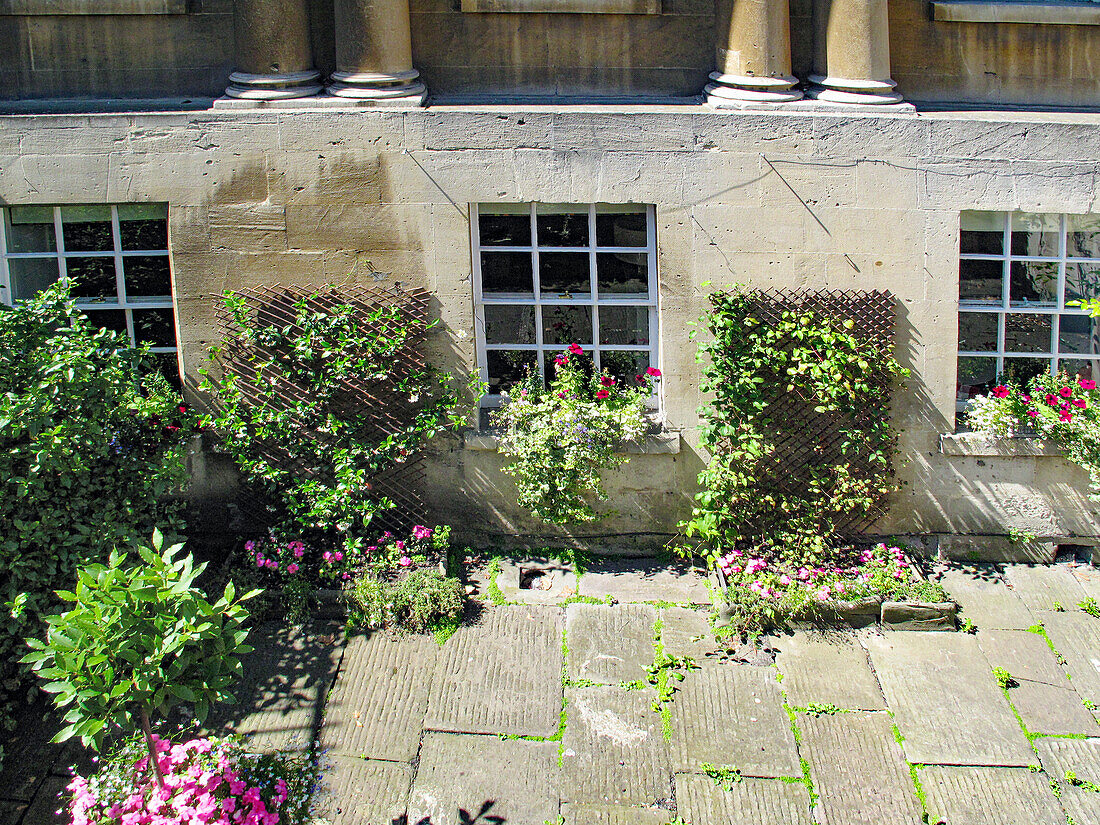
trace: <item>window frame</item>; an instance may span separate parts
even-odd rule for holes
[[[997,333],[996,350],[990,351],[962,350],[960,336],[956,340],[956,366],[962,358],[994,358],[997,364],[996,375],[998,380],[1004,377],[1006,361],[1017,359],[1047,360],[1050,373],[1055,373],[1062,361],[1090,361],[1100,369],[1100,353],[1090,354],[1062,352],[1060,346],[1061,316],[1091,317],[1085,309],[1066,306],[1066,270],[1068,265],[1087,264],[1100,268],[1100,257],[1090,258],[1068,255],[1067,243],[1069,214],[989,210],[963,210],[959,220],[959,293],[957,316],[957,331],[963,313],[988,314],[997,317]],[[1012,262],[1056,264],[1057,268],[1056,300],[1050,305],[1013,305],[1011,293]],[[1058,256],[1012,254],[1013,219],[1019,216],[1058,217]],[[966,213],[1000,215],[1002,221],[1001,254],[961,252],[962,217]],[[979,299],[962,299],[961,294],[961,278],[962,262],[968,260],[1000,262],[1001,266],[1001,296],[997,303]],[[1024,352],[1006,349],[1007,319],[1008,315],[1039,315],[1051,318],[1051,330],[1047,348],[1040,352]],[[956,396],[956,412],[965,411],[969,402]],[[956,393],[959,386],[957,372]]]
[[[596,208],[603,206],[631,206],[635,204],[551,204],[555,206],[587,207],[589,244],[584,247],[539,246],[537,224],[538,206],[552,205],[543,201],[515,204],[470,203],[470,217],[476,357],[480,379],[488,386],[488,352],[493,351],[535,351],[540,374],[546,375],[546,354],[563,350],[566,345],[541,343],[544,339],[541,306],[591,306],[592,328],[592,344],[583,346],[599,371],[602,351],[643,352],[648,354],[650,366],[659,368],[659,326],[657,260],[656,208],[653,204],[643,205],[646,215],[646,245],[642,247],[596,246]],[[590,290],[587,298],[543,298],[540,291],[539,252],[587,252]],[[532,259],[532,293],[490,293],[487,297],[483,289],[481,255],[483,250],[506,252],[530,252]],[[606,294],[601,296],[598,289],[597,253],[645,253],[647,268],[647,296]],[[481,247],[479,231],[481,209],[498,205],[528,205],[532,243],[528,245],[494,245]],[[486,305],[529,306],[535,307],[535,342],[531,344],[489,344],[486,339],[485,310]],[[599,308],[609,306],[644,307],[648,310],[648,345],[600,345],[599,340]],[[500,407],[502,394],[487,392],[480,401],[481,408]],[[657,407],[660,399],[656,391],[650,406]]]
[[[115,271],[115,302],[75,299],[75,306],[85,313],[109,310],[123,311],[126,322],[126,332],[132,346],[137,346],[133,315],[134,310],[171,309],[172,315],[174,346],[150,346],[150,352],[179,355],[178,321],[171,270],[170,244],[166,243],[164,249],[146,250],[122,250],[118,206],[132,204],[81,204],[57,205],[41,204],[9,204],[0,208],[0,303],[11,307],[16,301],[9,265],[10,260],[56,260],[58,269],[58,281],[68,282],[67,261],[71,258],[111,258]],[[109,251],[65,251],[62,209],[80,206],[108,206],[111,214],[112,238],[113,249]],[[22,206],[52,209],[55,250],[44,252],[8,252],[8,235],[11,224],[11,209]],[[168,261],[170,295],[132,298],[126,294],[124,259],[128,257],[164,257]],[[164,218],[167,230],[167,214]]]

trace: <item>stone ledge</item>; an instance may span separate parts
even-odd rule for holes
[[[940,441],[940,452],[945,455],[952,456],[1013,458],[1018,457],[1061,457],[1062,453],[1055,445],[1033,436],[995,437],[977,433],[941,434]]]
[[[188,10],[188,0],[0,0],[0,16],[69,15],[155,15],[186,14]]]
[[[465,13],[583,13],[606,14],[639,14],[658,15],[662,13],[662,0],[461,0],[461,11]]]
[[[939,22],[1052,24],[1060,25],[1100,25],[1100,3],[1088,2],[984,2],[977,0],[940,0],[932,3],[933,19]]]
[[[616,452],[633,455],[650,454],[679,454],[681,450],[680,432],[663,431],[645,436],[644,441],[632,441],[621,444]],[[466,450],[493,452],[499,449],[499,437],[493,432],[467,430],[463,436],[463,445]]]

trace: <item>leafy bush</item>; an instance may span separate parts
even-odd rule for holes
[[[75,592],[59,591],[59,596],[72,607],[64,613],[47,617],[47,640],[28,639],[32,652],[23,659],[42,679],[68,724],[54,738],[61,742],[78,735],[84,743],[98,750],[109,731],[142,727],[151,755],[154,749],[149,716],[164,713],[180,702],[193,705],[197,719],[204,720],[212,703],[234,701],[231,689],[243,670],[239,656],[252,650],[245,644],[248,613],[241,602],[256,594],[252,592],[236,600],[232,581],[219,600],[211,605],[193,583],[207,565],[194,566],[190,555],[179,557],[182,545],[163,548],[163,538],[157,531],[151,548],[139,547],[140,565],[124,567],[125,556],[113,551],[107,564],[94,564],[79,570]]]
[[[355,552],[370,535],[373,515],[396,505],[373,489],[371,479],[417,452],[437,433],[463,425],[469,408],[462,400],[472,389],[452,380],[450,376],[402,357],[413,342],[436,324],[413,316],[396,306],[383,306],[363,315],[355,305],[320,301],[336,296],[317,294],[296,301],[293,319],[282,327],[264,322],[242,297],[227,292],[224,303],[234,322],[234,332],[210,354],[214,361],[228,353],[243,369],[205,370],[202,388],[213,394],[217,410],[213,423],[245,480],[262,488],[282,509],[276,541],[302,540],[312,553],[308,559],[291,563],[317,565],[322,550]],[[383,387],[408,399],[401,406],[402,428],[385,434],[377,421],[379,412],[363,401],[366,386]]]
[[[1034,433],[1055,443],[1067,459],[1089,471],[1092,498],[1100,498],[1100,391],[1095,380],[1044,373],[1031,379],[1022,387],[1011,383],[994,387],[991,394],[974,398],[967,421],[977,431],[999,436],[1011,436],[1021,432]]]
[[[160,791],[151,770],[149,754],[141,737],[129,737],[100,760],[97,772],[89,778],[76,776],[68,787],[71,794],[70,809],[72,825],[130,825],[137,822],[156,825],[304,825],[310,821],[310,802],[317,773],[309,753],[249,755],[234,738],[194,738],[176,742],[152,736],[160,772],[166,779],[167,791]]]
[[[606,371],[595,375],[580,346],[575,344],[555,358],[555,375],[547,388],[533,368],[518,389],[507,396],[504,406],[492,416],[492,423],[502,429],[499,452],[512,460],[503,470],[514,478],[519,492],[518,502],[542,521],[555,524],[595,521],[598,517],[589,502],[590,495],[601,501],[607,499],[600,477],[601,470],[623,464],[628,458],[613,451],[620,442],[640,438],[645,430],[644,404],[652,393],[651,379],[660,378],[660,371],[651,367],[646,375],[638,375],[633,385],[627,386]]]
[[[185,480],[185,445],[199,423],[162,376],[148,372],[156,363],[148,352],[131,348],[126,335],[98,328],[76,309],[65,288],[57,284],[31,300],[0,308],[0,525],[0,602],[9,605],[0,618],[0,732],[10,720],[9,711],[24,677],[17,665],[23,637],[41,632],[41,617],[58,606],[54,590],[72,587],[79,565],[105,559],[110,551],[149,534],[157,524],[181,530],[180,505],[171,498]]]

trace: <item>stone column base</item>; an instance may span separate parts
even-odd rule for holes
[[[819,75],[810,75],[809,80],[818,87],[811,91],[811,96],[818,100],[834,103],[864,105],[899,104],[903,99],[901,95],[895,91],[896,82],[892,80],[883,81],[839,78]]]
[[[735,105],[747,102],[776,103],[800,100],[803,96],[802,91],[792,88],[799,82],[794,76],[763,77],[725,74],[715,71],[708,76],[712,82],[704,87],[707,103],[714,106]]]
[[[254,100],[277,100],[301,98],[315,95],[323,90],[320,71],[312,70],[299,72],[279,74],[251,74],[243,72],[232,72],[229,77],[231,82],[225,93],[231,97]]]
[[[330,94],[340,97],[365,100],[384,101],[393,105],[422,106],[426,100],[427,92],[425,85],[417,80],[420,72],[413,70],[392,74],[371,72],[367,73],[335,72],[331,75],[327,90]]]

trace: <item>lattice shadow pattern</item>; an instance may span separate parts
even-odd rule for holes
[[[848,439],[842,431],[860,427],[860,422],[890,416],[889,406],[861,409],[853,415],[815,412],[813,402],[802,398],[777,381],[770,385],[769,415],[776,425],[771,442],[776,448],[761,469],[769,488],[796,496],[805,491],[814,467],[836,463],[846,463],[860,474],[878,471],[867,462],[865,452],[858,449],[845,453],[841,445]],[[811,311],[830,319],[853,322],[853,334],[886,352],[893,350],[895,319],[894,299],[890,292],[848,290],[820,291],[776,289],[749,293],[754,317],[766,324],[777,324],[785,309],[797,308]],[[886,513],[885,502],[880,499],[874,506],[837,523],[837,533],[852,536],[865,530]],[[779,347],[792,346],[792,341],[784,341]],[[883,375],[882,382],[887,384],[891,377]]]
[[[354,285],[319,291],[300,287],[260,287],[234,292],[247,303],[248,315],[258,327],[273,326],[301,331],[295,323],[303,301],[308,312],[324,312],[338,306],[351,306],[353,318],[369,331],[368,317],[382,307],[396,308],[405,326],[419,328],[392,362],[386,378],[367,377],[343,382],[337,404],[365,412],[371,435],[379,440],[406,427],[414,403],[394,386],[394,379],[427,366],[422,347],[428,316],[428,291]],[[425,474],[424,455],[416,453],[369,479],[373,495],[394,501],[395,507],[377,514],[373,523],[395,532],[407,532],[415,524],[425,522],[427,513],[423,493]],[[267,353],[240,340],[241,329],[223,301],[218,302],[216,316],[225,343],[217,361],[224,374],[234,374],[246,400],[256,401],[255,370],[250,357]],[[235,503],[242,523],[249,528],[265,528],[277,521],[278,507],[260,490],[245,488]],[[264,459],[281,468],[302,470],[276,443],[261,446]],[[288,401],[303,394],[303,388],[284,380],[279,388],[280,396]]]

